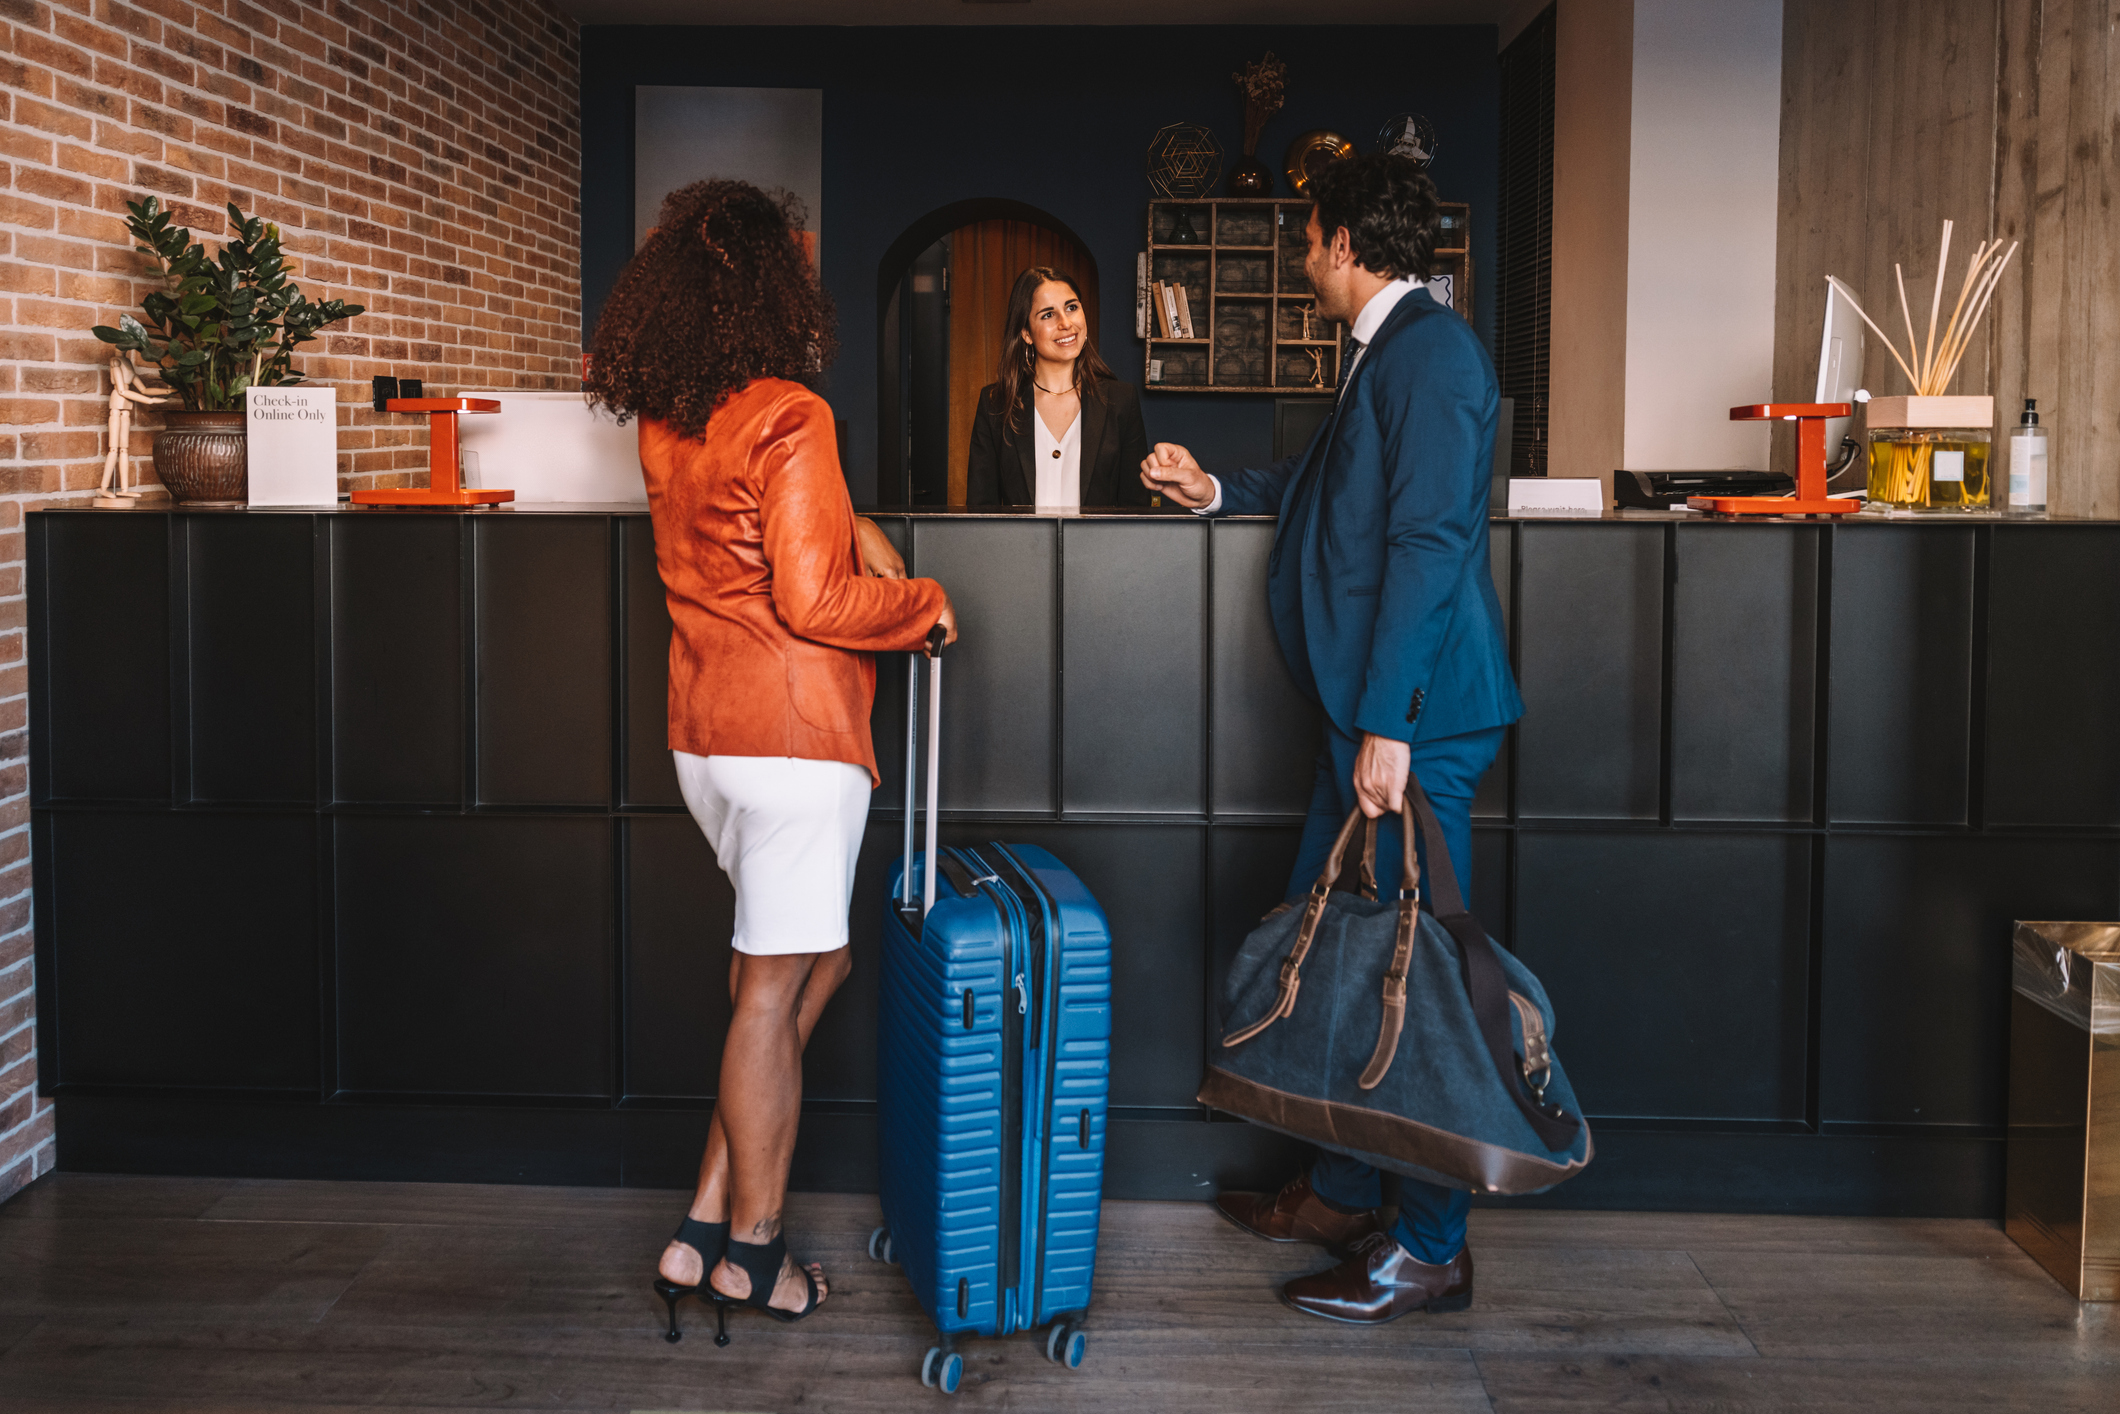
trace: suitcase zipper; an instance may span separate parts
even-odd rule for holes
[[[1057,909],[1052,907],[1049,895],[1025,866],[1000,842],[993,845],[1000,864],[1016,876],[1010,886],[1021,895],[1027,915],[1035,920],[1026,931],[1031,947],[1035,999],[1044,1046],[1043,1110],[1045,1122],[1041,1125],[1036,1180],[1036,1249],[1039,1259],[1023,1323],[1027,1326],[1038,1321],[1043,1294],[1044,1256],[1046,1250],[1051,1151],[1057,1099],[1054,1091],[1057,1059],[1058,965]],[[1044,926],[1049,916],[1056,927]]]
[[[1020,1280],[1022,1175],[1024,1012],[1002,1005],[1003,1080],[1002,1225],[1001,1269],[996,1294],[996,1329],[1005,1334],[1014,1329],[1005,1295],[1012,1295]],[[1013,925],[1008,930],[1012,954],[1017,952],[1022,931]],[[1012,955],[1007,963],[1012,974],[1020,968],[1021,957]]]
[[[1003,918],[1008,945],[1003,974],[1008,980],[999,1010],[1002,1041],[1002,1135],[1000,1163],[999,1245],[994,1313],[996,1334],[1009,1334],[1016,1328],[1008,1299],[1020,1281],[1022,1217],[1022,1135],[1023,1127],[1022,1060],[1025,1008],[1006,1005],[1006,991],[1015,990],[1020,1003],[1024,999],[1023,962],[1016,940],[1025,932],[1011,891],[974,851],[964,850],[960,855],[979,874],[973,885],[983,891],[991,884],[991,898]]]
[[[945,848],[938,852],[938,872],[948,877],[959,897],[986,897],[995,908],[1004,928],[1003,985],[996,1004],[1002,1045],[1000,1204],[997,1219],[997,1265],[993,1317],[995,1334],[1011,1333],[1009,1300],[1020,1264],[1020,1213],[1021,1083],[1022,1011],[1006,1004],[1009,990],[1020,990],[1020,965],[1014,940],[1019,930],[1009,892],[974,851]],[[968,1027],[974,1015],[973,993],[965,992],[965,1012]]]

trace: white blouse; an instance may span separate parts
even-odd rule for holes
[[[1039,508],[1079,509],[1081,503],[1080,470],[1079,466],[1082,416],[1079,410],[1063,435],[1056,439],[1034,407],[1030,410],[1034,433],[1034,460],[1036,471],[1033,502]]]

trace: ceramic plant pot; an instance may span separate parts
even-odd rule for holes
[[[177,503],[201,507],[241,507],[247,505],[247,436],[244,415],[240,412],[166,412],[166,426],[153,440],[153,459],[157,476]]]

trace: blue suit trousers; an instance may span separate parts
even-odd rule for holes
[[[1507,729],[1498,727],[1412,744],[1411,767],[1437,813],[1458,883],[1469,899],[1471,882],[1471,809],[1479,781],[1499,751]],[[1314,791],[1287,897],[1298,904],[1318,879],[1338,831],[1357,804],[1351,776],[1360,743],[1326,720]],[[1464,1245],[1470,1194],[1403,1175],[1399,1181],[1399,1215],[1393,1236],[1418,1261],[1438,1265],[1449,1262]],[[1372,1165],[1323,1151],[1309,1172],[1313,1191],[1335,1207],[1357,1211],[1381,1206],[1381,1174]],[[1380,898],[1397,888],[1402,869],[1402,830],[1398,819],[1380,820],[1376,867]],[[1425,843],[1415,842],[1425,879],[1429,868]]]

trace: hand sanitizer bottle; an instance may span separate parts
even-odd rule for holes
[[[2009,476],[2006,511],[2011,516],[2041,517],[2046,513],[2048,470],[2048,429],[2040,425],[2035,399],[2027,398],[2018,429],[2009,438]]]

